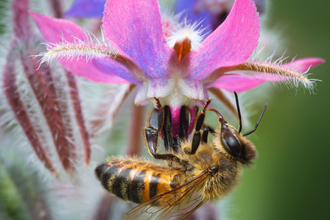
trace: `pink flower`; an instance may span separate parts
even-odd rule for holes
[[[267,81],[276,81],[299,82],[310,89],[314,82],[306,78],[305,71],[314,66],[324,61],[318,58],[309,58],[292,62],[288,64],[266,62],[248,61],[258,44],[260,30],[258,13],[252,0],[236,0],[225,22],[203,41],[199,42],[201,38],[191,26],[179,27],[169,20],[168,22],[161,18],[158,0],[137,1],[129,0],[108,0],[105,5],[103,21],[104,40],[100,41],[84,32],[80,27],[69,21],[52,18],[34,13],[31,14],[48,44],[48,52],[43,55],[43,61],[48,61],[54,58],[58,59],[69,70],[76,75],[101,83],[126,83],[138,85],[138,89],[135,99],[136,105],[142,105],[155,98],[159,98],[162,104],[170,106],[174,125],[179,123],[179,114],[181,106],[189,106],[192,114],[192,107],[205,101],[208,96],[207,88],[215,88],[240,92],[247,91]]]

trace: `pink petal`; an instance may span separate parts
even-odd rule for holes
[[[237,91],[235,92],[242,92],[247,91],[256,87],[267,81],[281,81],[290,80],[290,77],[264,73],[259,73],[252,75],[248,75],[234,74],[235,72],[239,73],[239,71],[234,71],[233,74],[224,75],[220,77],[215,81],[211,83],[206,86],[208,88],[213,87],[225,90],[231,92]],[[290,63],[283,64],[282,66],[291,69],[295,69],[300,72],[304,72],[311,68],[316,66],[325,62],[325,60],[320,58],[305,58],[297,60]]]
[[[113,45],[121,55],[131,60],[141,68],[146,74],[148,78],[165,78],[169,72],[167,68],[170,56],[174,51],[166,46],[163,36],[161,20],[159,9],[159,4],[157,0],[145,0],[141,1],[131,0],[112,0],[106,2],[103,20],[103,28],[105,37],[107,38],[111,45]]]
[[[201,82],[197,81],[198,80],[180,79],[177,84],[179,88],[183,95],[187,96],[189,98],[194,100],[198,100],[203,101],[205,97],[204,92],[204,87]]]
[[[108,74],[112,77],[114,77],[113,80],[115,80],[120,81],[116,83],[126,83],[141,84],[141,80],[140,82],[135,76],[127,67],[113,59],[105,57],[105,58],[94,59],[92,63],[96,69],[94,70],[101,71],[102,75]],[[109,73],[113,73],[114,74],[109,74]],[[117,75],[112,75],[115,74]],[[114,83],[116,82],[111,82]]]
[[[291,69],[295,69],[299,71],[300,72],[304,72],[308,70],[310,68],[312,68],[316,66],[325,62],[325,60],[320,58],[317,58],[312,57],[308,58],[304,58],[293,61],[294,62],[284,64],[283,66],[288,67]]]
[[[147,95],[149,99],[152,98],[156,97],[157,98],[161,98],[166,96],[172,92],[175,86],[175,83],[173,79],[170,79],[162,78],[160,79],[154,79],[149,81],[148,86],[148,91]]]
[[[148,88],[148,84],[147,82],[143,82],[143,84],[138,87],[136,96],[135,97],[134,103],[138,106],[148,104],[149,102],[148,95],[147,97]]]
[[[85,60],[81,59],[83,60],[62,60],[60,61],[61,63],[64,67],[75,75],[88,79],[95,82],[104,83],[123,84],[127,84],[132,83],[124,79],[113,74],[107,74],[111,71],[109,71],[106,73],[100,70],[101,68],[94,64],[93,63],[97,62],[96,60],[88,61],[88,64]],[[120,69],[121,70],[120,66],[121,65],[113,66],[114,67],[120,67],[116,69]],[[117,72],[121,72],[123,71],[119,71]]]
[[[84,41],[88,41],[88,37],[80,27],[72,22],[62,19],[57,19],[42,15],[32,12],[30,12],[30,14],[34,20],[36,24],[43,36],[46,41],[50,43],[60,43],[64,40],[62,38],[63,36],[65,40],[69,42],[75,42],[75,38],[77,38]]]
[[[222,76],[215,81],[207,85],[206,87],[209,88],[213,87],[226,90],[227,91],[232,92],[236,91],[237,92],[242,92],[250,90],[258,86],[267,81],[283,81],[291,79],[289,77],[271,74],[263,73],[251,75],[234,74],[236,72],[232,72],[233,74],[229,74]]]
[[[221,77],[217,80],[207,86],[207,88],[213,87],[226,90],[226,91],[230,92],[234,92],[234,91],[238,92],[242,92],[247,91],[256,87],[262,84],[265,80],[256,77],[251,75],[230,74]]]
[[[258,43],[260,29],[259,22],[259,18],[253,0],[236,0],[230,13],[225,21],[208,37],[204,40],[198,50],[190,52],[183,60],[184,64],[188,67],[187,72],[187,78],[203,81],[215,70],[222,67],[235,66],[244,62],[249,58],[256,47]]]
[[[166,96],[170,94],[173,90],[175,86],[175,83],[173,79],[170,79],[162,78],[160,79],[153,79],[148,81],[143,82],[143,84],[138,87],[138,90],[135,99],[135,104],[139,106],[140,105],[144,105],[148,103],[149,99],[153,99],[154,97],[159,98],[165,97]]]
[[[96,82],[107,83],[130,83],[126,79],[132,79],[131,82],[135,82],[136,81],[134,77],[127,68],[117,62],[113,60],[109,61],[113,65],[111,69],[109,69],[102,71],[95,67],[93,63],[96,59],[88,62],[84,59],[77,60],[75,59],[63,59],[59,62],[70,71],[75,75],[83,77],[91,80]],[[37,25],[44,38],[47,43],[59,44],[63,41],[62,36],[65,40],[65,41],[74,43],[78,39],[84,41],[88,41],[88,37],[81,28],[77,25],[69,21],[62,19],[57,19],[35,13],[31,12],[30,13]],[[120,78],[115,74],[119,73],[123,73],[125,71],[126,75],[122,74]]]

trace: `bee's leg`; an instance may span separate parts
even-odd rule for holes
[[[172,154],[157,154],[159,132],[163,126],[164,120],[164,110],[161,105],[158,99],[156,99],[157,103],[157,107],[153,109],[149,119],[149,124],[145,129],[145,140],[148,147],[148,150],[151,155],[152,156],[156,159],[168,160],[177,162],[181,163],[180,159],[176,156]]]
[[[211,99],[208,99],[204,106],[202,111],[201,111],[197,117],[197,118],[194,129],[195,131],[193,134],[191,149],[190,151],[186,147],[185,152],[185,153],[190,154],[195,154],[201,142],[207,143],[208,129],[204,124],[205,116],[207,107],[211,101]],[[201,130],[203,127],[203,129],[201,134]]]
[[[171,114],[170,108],[167,106],[165,106],[164,109],[164,122],[163,126],[164,142],[165,151],[171,151],[178,152],[178,142],[177,138],[174,138],[172,133]]]
[[[215,129],[212,127],[208,125],[206,125],[206,126],[208,130],[211,134],[215,134]]]
[[[180,140],[186,139],[188,130],[189,128],[189,112],[187,107],[186,106],[182,106],[180,112],[180,124],[179,135],[179,139],[182,139]]]
[[[207,143],[208,141],[208,137],[209,131],[208,126],[207,128],[204,124],[202,131],[203,131],[202,134],[202,141],[201,139],[202,143]]]
[[[188,148],[185,149],[185,153],[190,154],[195,154],[201,142],[201,131],[200,131],[204,121],[205,115],[205,113],[201,112],[198,117],[195,126],[195,132],[193,134],[192,142],[190,152]],[[205,142],[205,138],[203,134],[202,140],[204,140]],[[207,133],[206,135],[206,139],[207,141]],[[204,132],[203,133],[204,135]]]
[[[203,129],[202,138],[202,143],[207,143],[208,141],[208,135],[209,133],[214,134],[215,132],[214,128],[212,128],[212,127],[205,124],[204,124],[203,128],[202,131]]]

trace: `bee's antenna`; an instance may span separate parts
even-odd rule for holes
[[[241,114],[239,105],[238,96],[236,92],[237,91],[234,91],[236,103],[237,109],[239,120],[239,133],[241,133],[242,129],[242,125]]]
[[[254,130],[255,132],[263,116],[267,106],[267,104],[265,104],[264,108],[256,124],[254,129],[250,131],[245,133],[245,134],[242,135],[245,136],[246,136],[254,132]]]

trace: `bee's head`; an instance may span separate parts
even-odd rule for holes
[[[236,91],[235,93],[236,101],[238,114],[239,118],[239,124],[240,126],[238,130],[234,127],[230,125],[226,122],[221,114],[217,111],[213,109],[208,109],[215,112],[216,112],[219,118],[220,126],[220,140],[220,144],[226,152],[235,158],[239,161],[244,164],[250,164],[252,160],[256,159],[258,155],[255,146],[244,136],[246,136],[254,132],[257,128],[265,111],[267,103],[264,108],[254,129],[241,135],[242,126],[241,115],[237,95]]]
[[[255,146],[234,127],[226,123],[222,124],[221,123],[220,141],[223,148],[226,152],[235,158],[239,161],[244,164],[250,164],[252,160],[256,159],[258,155]]]

